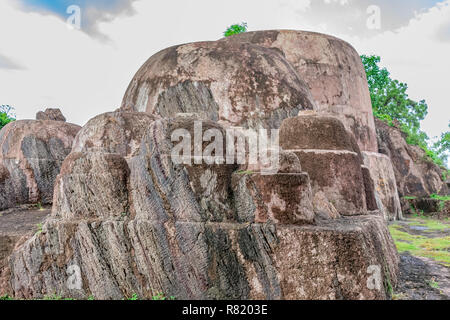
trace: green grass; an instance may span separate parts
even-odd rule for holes
[[[76,299],[70,298],[63,298],[62,296],[55,294],[51,294],[53,295],[43,296],[45,297],[41,300],[53,300],[57,301],[62,300],[71,301]]]
[[[445,196],[441,196],[436,194],[432,194],[430,197],[430,198],[442,201],[450,201],[450,197],[449,195]]]
[[[429,258],[441,263],[446,266],[450,266],[450,236],[434,238],[430,238],[423,236],[410,234],[401,230],[401,225],[391,225],[389,228],[398,250],[400,253],[404,252],[408,252],[413,255]],[[448,229],[450,225],[441,225],[441,223],[436,221],[425,221],[424,224],[430,226],[436,230],[444,230],[443,227]],[[420,222],[417,221],[412,223],[416,225]]]
[[[404,196],[403,199],[408,200],[414,200],[418,198],[415,196]]]
[[[432,280],[428,281],[428,285],[431,287],[435,289],[440,289],[439,285],[434,279],[430,279]]]
[[[409,225],[416,226],[420,226],[425,227],[428,229],[423,231],[427,232],[438,231],[446,230],[450,229],[450,224],[445,223],[440,221],[429,218],[421,217],[423,218],[413,218],[409,220],[414,221]]]
[[[3,295],[5,296],[0,296],[0,301],[10,300],[14,300],[13,298],[8,295]]]
[[[43,229],[43,225],[44,224],[40,223],[35,226],[37,226],[37,230],[36,235],[40,235],[38,234],[42,233]]]

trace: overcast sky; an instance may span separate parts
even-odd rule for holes
[[[411,98],[426,99],[429,106],[429,115],[422,125],[431,138],[448,129],[450,110],[449,94],[450,90],[450,0],[225,0],[55,0],[0,0],[0,103],[14,106],[19,119],[34,118],[36,112],[47,107],[60,107],[69,121],[82,125],[95,115],[116,109],[120,104],[128,84],[137,70],[153,53],[172,45],[194,41],[219,39],[228,25],[245,21],[251,30],[274,29],[280,28],[318,31],[334,35],[349,41],[362,54],[376,54],[382,56],[382,64],[390,70],[393,77],[409,84]],[[70,5],[78,5],[81,10],[81,29],[68,28],[67,19],[73,15],[66,12]],[[379,7],[380,20],[376,19]]]

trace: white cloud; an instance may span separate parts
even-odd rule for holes
[[[410,21],[408,25],[392,32],[386,32],[369,39],[363,39],[344,35],[340,36],[353,44],[360,53],[375,54],[382,57],[382,63],[391,73],[392,77],[408,84],[410,96],[416,100],[426,99],[429,107],[429,114],[422,123],[422,127],[431,137],[438,136],[443,131],[447,131],[450,118],[450,103],[448,97],[450,90],[449,72],[450,68],[450,39],[444,42],[440,36],[443,26],[449,26],[450,20],[450,0],[441,3],[426,12],[418,14]]]
[[[322,23],[307,22],[300,17],[311,14],[311,2],[319,0],[265,0],[253,1],[231,0],[227,1],[193,0],[139,1],[133,2],[134,15],[110,17],[107,21],[101,21],[96,25],[97,30],[109,38],[107,43],[83,32],[68,29],[62,18],[46,14],[20,11],[11,0],[2,0],[0,6],[0,53],[23,68],[18,70],[0,69],[0,104],[9,104],[15,106],[19,118],[34,118],[35,113],[45,107],[61,107],[69,121],[82,124],[97,114],[113,110],[119,107],[124,93],[132,77],[145,60],[158,51],[172,45],[194,41],[219,39],[228,25],[245,21],[252,30],[284,28],[310,30],[335,33],[334,26],[340,18]],[[391,71],[393,76],[409,84],[411,95],[415,98],[426,98],[430,106],[430,115],[423,125],[432,137],[447,128],[449,106],[447,102],[448,82],[446,78],[450,65],[450,43],[442,41],[443,28],[450,23],[449,6],[439,6],[427,13],[422,13],[406,26],[395,32],[384,32],[369,40],[342,34],[335,34],[350,41],[362,53],[375,53],[381,55],[384,63]],[[351,1],[343,7],[351,7]]]

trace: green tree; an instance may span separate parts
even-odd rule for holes
[[[226,37],[237,34],[243,33],[247,31],[247,23],[243,22],[240,24],[235,24],[228,27],[224,33],[225,38]]]
[[[379,118],[386,120],[396,120],[407,127],[411,131],[415,133],[420,129],[420,121],[424,119],[428,112],[428,107],[425,100],[417,101],[410,99],[407,93],[408,85],[404,83],[391,79],[390,74],[386,68],[380,68],[378,64],[382,61],[379,56],[369,56],[363,55],[361,57],[366,71],[374,115]]]
[[[433,148],[440,158],[445,162],[447,162],[450,152],[450,131],[448,131],[444,133],[443,132],[440,139],[434,144]],[[449,123],[449,127],[450,129],[450,125]]]
[[[14,108],[8,105],[0,105],[0,130],[7,124],[15,120]]]
[[[401,130],[406,134],[406,140],[408,144],[420,146],[431,160],[437,164],[442,166],[446,160],[446,155],[448,151],[448,144],[445,139],[449,137],[445,135],[442,136],[440,141],[432,146],[429,145],[429,138],[426,133],[420,130],[420,121],[424,119],[428,113],[428,106],[425,100],[415,101],[409,98],[407,91],[408,85],[397,80],[391,78],[388,70],[379,66],[381,60],[379,56],[370,56],[362,55],[361,58],[366,72],[374,116],[384,121],[393,126],[395,121],[399,122]]]

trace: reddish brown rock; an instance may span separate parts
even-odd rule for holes
[[[409,196],[426,197],[435,194],[440,194],[445,195],[450,192],[444,180],[444,173],[446,170],[433,163],[421,148],[417,146],[408,145],[405,139],[406,137],[399,128],[390,126],[376,118],[377,135],[380,152],[388,156],[392,161],[397,187],[400,197]]]
[[[74,192],[73,197],[57,188],[54,193],[61,192],[61,201],[72,202],[76,195],[93,202],[104,197],[98,192],[84,193],[85,178],[74,178],[78,174],[85,176],[93,173],[91,180],[95,191],[96,176],[105,170],[118,172],[122,168],[127,187],[129,211],[119,216],[112,205],[109,214],[100,210],[85,214],[65,214],[63,220],[55,210],[43,226],[42,234],[35,235],[14,251],[10,258],[10,282],[15,297],[35,298],[54,292],[66,297],[86,298],[91,295],[98,299],[122,299],[135,293],[144,298],[150,298],[159,292],[181,299],[384,299],[389,297],[389,286],[396,283],[397,257],[394,245],[383,219],[374,216],[339,218],[304,226],[298,212],[308,217],[303,209],[295,208],[295,201],[301,207],[302,201],[308,201],[307,174],[284,173],[293,179],[284,179],[282,174],[265,178],[257,174],[236,176],[236,165],[190,165],[173,163],[169,156],[172,149],[171,133],[178,128],[193,132],[194,119],[159,119],[151,124],[137,156],[128,161],[130,172],[127,176],[126,162],[120,155],[89,151],[87,156],[75,153],[66,159],[60,177]],[[285,202],[287,210],[276,210],[278,203],[263,200],[263,204],[273,209],[263,224],[255,223],[261,215],[255,215],[256,203],[247,184],[239,183],[250,178],[263,198],[275,199],[270,195],[268,186],[276,187],[272,192]],[[282,185],[300,187],[298,195],[288,195]],[[206,122],[202,130],[222,128],[213,122]],[[286,170],[298,170],[298,164],[286,166]],[[380,286],[370,286],[375,275]],[[74,212],[78,210],[75,206],[68,209]],[[235,185],[232,178],[239,180]]]
[[[308,85],[320,112],[329,113],[340,118],[348,130],[352,132],[361,150],[377,152],[377,144],[370,97],[364,68],[359,55],[351,45],[341,40],[331,36],[312,32],[288,30],[273,30],[243,33],[226,38],[220,41],[230,43],[251,43],[273,49],[277,52],[281,52],[298,74]]]
[[[13,292],[10,286],[10,275],[9,256],[13,251],[16,245],[19,245],[39,231],[38,225],[43,222],[45,218],[50,212],[50,210],[46,208],[39,209],[34,206],[25,205],[18,208],[11,209],[3,211],[0,211],[0,296],[4,296],[6,295],[13,296]]]
[[[178,113],[197,113],[202,118],[220,122],[226,125],[256,128],[261,125],[267,128],[278,128],[283,119],[294,116],[301,110],[314,109],[314,102],[306,84],[289,63],[280,53],[258,45],[247,43],[228,43],[217,41],[192,43],[168,48],[152,56],[139,70],[130,84],[124,97],[121,108],[125,110],[143,111],[164,117],[174,116]]]
[[[66,122],[66,119],[62,113],[60,109],[54,108],[49,108],[44,111],[39,111],[36,115],[36,120],[49,120]]]
[[[364,162],[369,169],[371,177],[375,183],[375,191],[377,206],[383,213],[386,220],[398,220],[402,219],[402,211],[394,172],[391,161],[386,155],[375,153],[363,152]]]
[[[280,144],[283,149],[294,152],[298,156],[303,170],[309,174],[313,195],[322,192],[335,209],[342,215],[358,215],[367,213],[366,192],[365,182],[361,166],[362,162],[358,146],[346,130],[341,121],[336,118],[324,116],[319,114],[303,114],[297,117],[284,120],[280,130]]]
[[[121,217],[122,214],[128,214],[128,194],[127,187],[129,171],[127,163],[123,157],[116,154],[94,152],[92,153],[86,153],[72,152],[66,159],[63,164],[60,173],[56,179],[52,213],[53,217],[69,218],[74,219],[78,218]]]
[[[19,120],[9,124],[0,131],[0,210],[13,207],[19,204],[38,203],[47,204],[52,202],[54,181],[59,172],[62,162],[71,150],[73,141],[80,127],[76,125],[60,121],[42,120]]]
[[[123,112],[117,111],[99,115],[90,120],[79,132],[74,142],[73,148],[73,152],[95,152],[116,153],[128,159],[138,154],[140,144],[143,136],[150,125],[156,118],[145,113],[133,112]]]

